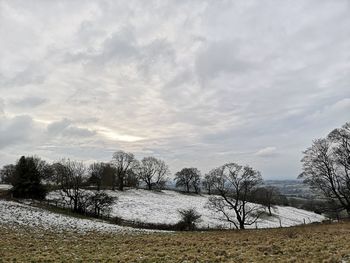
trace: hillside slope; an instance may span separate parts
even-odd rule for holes
[[[78,218],[56,213],[36,207],[16,202],[10,201],[0,200],[0,226],[4,228],[13,229],[23,228],[32,229],[36,231],[47,230],[58,232],[70,231],[71,232],[88,232],[92,231],[105,232],[119,233],[140,232],[141,230],[109,224],[95,219],[90,219]]]
[[[205,228],[209,227],[214,228],[220,227],[229,229],[233,226],[223,221],[221,215],[210,210],[207,206],[209,195],[189,195],[173,191],[167,190],[160,192],[150,191],[139,189],[131,189],[123,192],[115,191],[107,191],[109,195],[118,197],[118,200],[113,207],[112,215],[120,217],[124,219],[140,221],[150,223],[159,223],[176,224],[180,219],[178,209],[195,208],[202,216],[199,226]],[[305,223],[319,222],[325,219],[323,216],[315,213],[291,207],[277,206],[273,212],[274,216],[270,217],[266,216],[257,222],[258,228],[267,228],[280,227],[280,220],[283,227],[298,225]],[[251,228],[255,228],[256,226],[252,224]]]
[[[113,233],[78,233],[66,232],[62,233],[43,231],[33,231],[20,228],[13,230],[3,229],[0,224],[0,262],[142,262],[146,263],[181,262],[211,263],[228,262],[232,263],[253,262],[318,262],[331,263],[340,262],[345,263],[350,262],[350,223],[338,223],[327,225],[308,225],[299,227],[256,230],[232,231],[187,232],[143,234],[133,235],[117,235]]]

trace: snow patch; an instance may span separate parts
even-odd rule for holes
[[[12,185],[6,184],[0,184],[0,190],[8,190],[12,189]]]
[[[151,230],[139,230],[127,227],[119,226],[103,222],[99,220],[82,219],[59,214],[25,204],[23,204],[11,201],[0,200],[0,226],[3,226],[11,228],[19,228],[25,226],[38,229],[51,230],[60,232],[65,231],[88,232],[93,231],[113,233],[147,232]]]
[[[120,217],[127,220],[139,221],[149,223],[158,223],[175,224],[181,219],[177,210],[182,209],[195,208],[201,215],[202,221],[197,225],[202,228],[217,228],[217,227],[229,229],[235,227],[224,221],[220,214],[213,211],[207,207],[209,195],[197,195],[185,194],[174,191],[166,190],[160,192],[138,189],[132,189],[123,192],[117,191],[107,191],[108,194],[114,197],[118,197],[118,201],[114,205],[111,215]],[[324,216],[308,211],[292,207],[282,206],[276,206],[273,212],[274,216],[269,217],[267,216],[259,220],[256,225],[247,226],[247,228],[273,228],[280,227],[280,223],[284,227],[299,225],[305,223],[319,222],[325,219]]]

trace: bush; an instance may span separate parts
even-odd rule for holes
[[[86,202],[89,212],[94,214],[94,216],[99,217],[102,215],[108,215],[110,212],[112,208],[113,203],[116,201],[116,198],[111,197],[106,194],[106,193],[98,191],[88,196]]]
[[[201,215],[193,208],[189,208],[191,209],[178,210],[179,213],[181,217],[181,219],[176,225],[179,230],[192,231],[196,229],[196,223],[200,222],[201,220]]]

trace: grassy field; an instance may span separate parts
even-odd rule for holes
[[[114,235],[94,233],[83,234],[67,233],[55,233],[40,231],[34,231],[29,229],[11,230],[0,227],[0,262],[46,262],[50,261],[59,262],[350,262],[350,222],[344,223],[321,225],[313,225],[280,229],[234,231],[212,232],[191,232]]]

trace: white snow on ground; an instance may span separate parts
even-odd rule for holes
[[[220,214],[214,212],[207,207],[208,199],[208,195],[188,195],[173,191],[167,191],[158,192],[143,190],[131,189],[123,192],[115,191],[107,191],[109,195],[118,197],[118,200],[113,207],[112,215],[120,217],[124,219],[153,223],[161,223],[174,224],[181,220],[177,209],[195,208],[202,216],[202,222],[198,224],[201,227],[218,227],[229,228],[234,226],[224,221],[220,220]],[[257,224],[257,228],[271,228],[280,226],[280,220],[283,227],[298,225],[305,223],[319,222],[326,218],[315,213],[291,207],[277,206],[272,213],[276,216],[262,218]],[[256,228],[255,224],[249,227]]]
[[[0,190],[10,190],[12,187],[12,185],[4,184],[0,184]]]
[[[132,228],[124,227],[106,223],[98,220],[83,219],[77,218],[55,213],[39,208],[11,201],[0,200],[0,226],[3,226],[13,228],[17,228],[25,226],[37,229],[41,229],[57,231],[67,231],[86,232],[93,231],[119,233],[142,232],[149,231],[147,230],[137,230]]]

